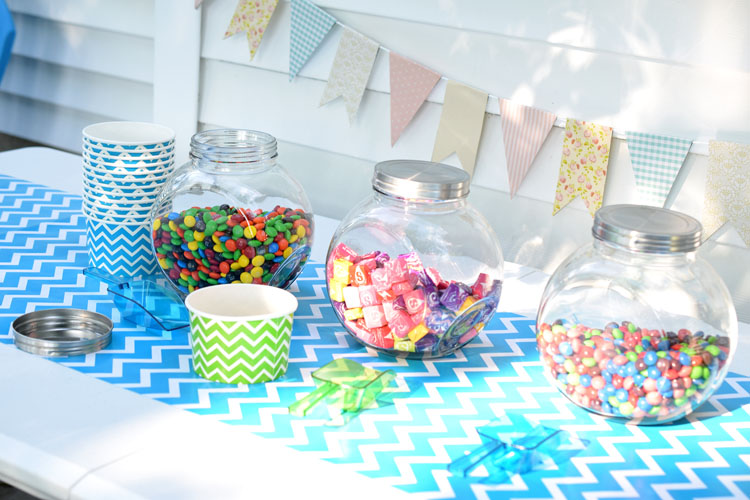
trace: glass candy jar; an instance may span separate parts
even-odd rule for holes
[[[191,139],[190,161],[178,168],[160,193],[151,213],[153,248],[161,268],[171,284],[183,295],[209,285],[237,282],[263,284],[284,288],[290,285],[299,274],[309,255],[313,236],[313,217],[308,199],[302,187],[277,161],[277,142],[271,135],[256,131],[227,129],[198,132]]]
[[[446,165],[421,161],[395,160],[377,164],[374,171],[372,195],[353,208],[340,224],[332,239],[327,256],[327,283],[330,299],[338,317],[350,334],[363,344],[392,355],[425,358],[443,356],[461,347],[475,337],[494,313],[500,298],[504,262],[500,245],[494,232],[487,222],[467,201],[470,179],[466,171]]]
[[[708,399],[724,379],[737,345],[738,327],[735,309],[727,288],[712,267],[697,254],[702,230],[700,223],[687,215],[665,209],[631,205],[614,205],[602,208],[596,213],[592,231],[594,240],[567,258],[552,275],[543,294],[537,318],[537,342],[546,375],[555,386],[577,405],[602,415],[627,419],[640,424],[654,424],[672,421],[688,414]]]

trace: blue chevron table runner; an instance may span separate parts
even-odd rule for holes
[[[750,378],[731,373],[709,403],[677,424],[655,427],[627,426],[576,408],[545,381],[537,354],[533,320],[510,312],[497,313],[481,334],[460,352],[445,358],[425,361],[397,359],[369,352],[343,331],[326,297],[323,266],[311,263],[291,288],[301,304],[295,316],[288,373],[272,383],[234,386],[205,381],[193,372],[187,329],[159,333],[123,322],[104,285],[80,273],[87,264],[85,219],[80,197],[10,177],[0,175],[0,343],[13,344],[10,323],[21,314],[38,309],[68,307],[94,310],[112,318],[115,324],[111,346],[95,354],[52,360],[72,369],[170,405],[236,426],[239,432],[248,431],[388,483],[424,498],[748,498],[750,479]],[[536,422],[563,429],[590,442],[586,449],[562,463],[513,477],[504,483],[493,484],[480,475],[464,479],[450,475],[445,466],[482,443],[476,429],[507,414],[520,414]],[[289,415],[286,406],[315,388],[311,372],[337,357],[346,357],[380,370],[393,369],[398,375],[388,403],[366,411],[344,425],[332,425],[327,415],[300,418]]]

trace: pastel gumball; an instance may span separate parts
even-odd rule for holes
[[[415,326],[409,314],[404,311],[396,310],[393,313],[388,323],[394,334],[398,337],[403,338],[407,337],[408,334]]]
[[[412,285],[407,281],[400,281],[392,284],[391,288],[396,295],[403,295],[413,290]]]
[[[358,288],[353,286],[347,286],[343,288],[343,295],[345,303],[347,308],[360,308],[362,305]]]
[[[375,328],[384,326],[387,324],[384,311],[382,306],[378,305],[363,307],[362,309],[364,316],[364,321],[367,328]]]
[[[378,291],[390,289],[390,279],[388,269],[384,267],[374,269],[370,272],[370,276],[372,283]]]
[[[364,286],[357,287],[358,291],[359,291],[360,301],[363,307],[376,305],[381,303],[381,301],[373,285],[368,285]]]
[[[361,264],[357,264],[350,268],[350,283],[356,286],[362,286],[371,284],[370,274],[370,270],[366,267]]]
[[[416,289],[418,290],[413,290],[404,294],[403,295],[406,306],[407,311],[411,314],[423,313],[425,308],[425,299],[424,294],[422,289]]]

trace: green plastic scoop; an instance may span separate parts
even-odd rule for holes
[[[385,387],[389,385],[396,375],[393,370],[381,371],[366,367],[354,361],[344,358],[340,358],[332,361],[312,373],[317,389],[288,406],[290,414],[297,416],[304,416],[316,405],[326,398],[329,406],[334,406],[345,412],[357,412],[366,407],[375,400]]]

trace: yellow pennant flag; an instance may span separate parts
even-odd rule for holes
[[[562,156],[553,208],[553,216],[576,197],[580,196],[592,217],[602,204],[603,194],[606,179],[612,133],[612,127],[603,126],[590,122],[567,119],[562,149]]]
[[[488,94],[454,81],[448,81],[440,122],[432,155],[432,161],[439,162],[455,152],[462,166],[469,174],[473,175],[479,143],[483,126]]]
[[[275,10],[278,0],[239,0],[237,7],[224,36],[226,38],[244,31],[246,34],[249,46],[250,58],[252,61],[260,44],[266,28]]]
[[[709,144],[709,156],[702,222],[704,230],[704,238],[707,238],[727,222],[731,222],[747,246],[750,246],[750,145],[711,140]]]

